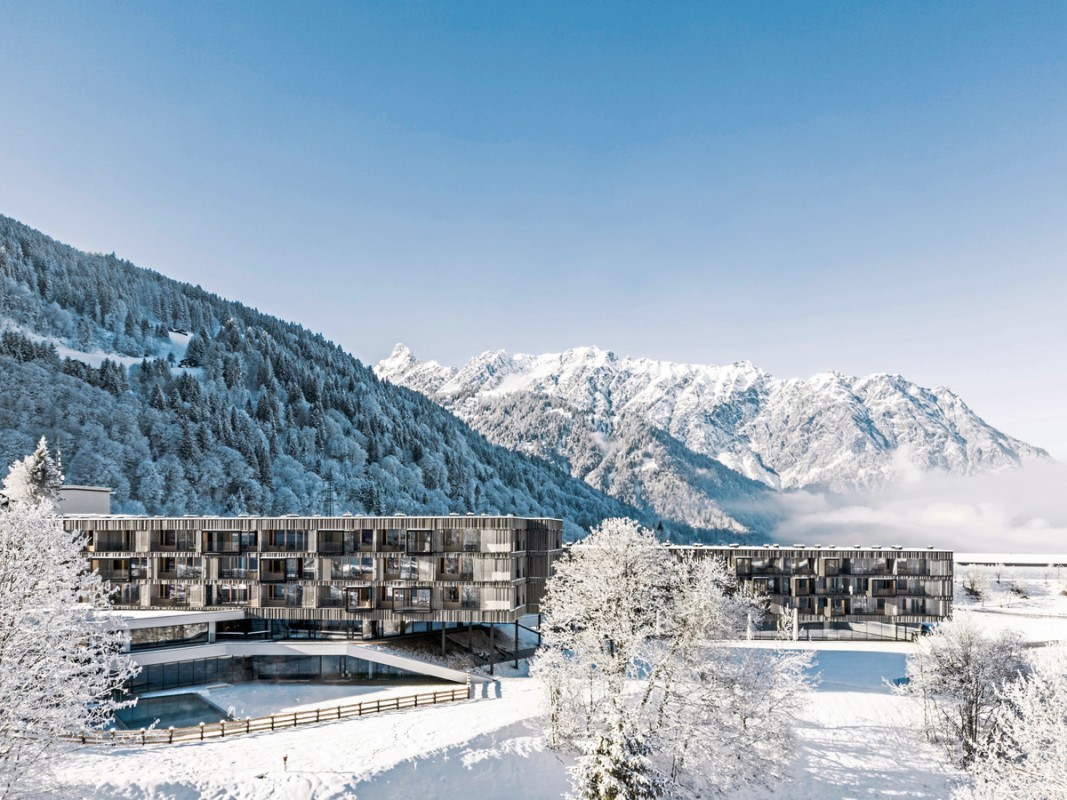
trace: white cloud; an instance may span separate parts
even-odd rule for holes
[[[880,492],[861,495],[833,495],[810,492],[791,493],[781,496],[782,519],[771,536],[781,543],[868,544],[945,547],[963,551],[1034,552],[1067,552],[1067,467],[1056,462],[1028,463],[1024,468],[988,475],[965,478],[937,474],[918,477],[908,474],[900,484]]]

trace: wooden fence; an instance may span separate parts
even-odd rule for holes
[[[445,690],[373,700],[346,705],[275,714],[271,716],[241,720],[223,720],[217,723],[201,723],[197,726],[180,728],[101,731],[67,737],[72,741],[88,744],[134,745],[173,744],[285,729],[300,726],[365,716],[382,712],[403,710],[471,699],[470,682],[466,686]]]

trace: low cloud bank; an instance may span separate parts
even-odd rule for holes
[[[1020,469],[966,478],[941,474],[909,475],[904,481],[888,489],[861,495],[837,495],[805,491],[780,495],[780,521],[772,532],[772,540],[783,544],[800,543],[804,544],[937,546],[968,552],[1067,553],[1067,466],[1051,461],[1029,463]]]

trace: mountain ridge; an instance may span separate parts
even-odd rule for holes
[[[554,460],[593,486],[662,515],[689,521],[717,518],[722,528],[739,531],[752,527],[740,518],[767,492],[816,489],[840,493],[882,488],[909,473],[938,471],[966,475],[1014,467],[1029,459],[1049,458],[1046,452],[991,428],[948,388],[926,389],[890,372],[858,377],[835,371],[820,372],[808,379],[778,379],[746,360],[718,366],[619,357],[610,351],[588,346],[539,355],[485,351],[458,368],[418,360],[408,346],[400,344],[374,367],[380,378],[414,389],[451,410],[499,444]],[[697,476],[706,477],[709,469],[719,472],[710,486],[695,486]],[[552,415],[572,420],[565,433]],[[614,447],[594,447],[596,437]],[[652,471],[664,472],[649,486]],[[620,464],[620,453],[627,453],[628,465]],[[693,458],[708,459],[696,468]]]

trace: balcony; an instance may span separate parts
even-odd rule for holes
[[[292,608],[303,607],[303,587],[299,585],[280,587],[264,587],[260,607],[273,608],[283,607]]]
[[[156,577],[163,580],[180,579],[199,579],[203,577],[203,567],[199,562],[175,563],[173,559],[164,559],[160,566],[159,572]]]
[[[417,613],[428,613],[432,610],[431,606],[432,590],[427,588],[419,588],[417,589],[399,589],[393,591],[393,610],[398,612]]]
[[[269,531],[264,535],[263,546],[263,552],[308,552],[308,531]]]
[[[101,553],[120,552],[134,552],[136,549],[136,536],[132,533],[125,533],[117,534],[109,532],[105,533],[98,532],[95,537],[90,548],[91,552]]]
[[[97,574],[104,580],[109,582],[116,583],[129,582],[131,579],[130,571],[128,569],[124,570],[112,570],[96,569]]]
[[[340,555],[345,553],[345,543],[342,537],[323,537],[323,531],[320,531],[316,551],[321,555]]]
[[[180,599],[176,598],[168,598],[166,599],[160,598],[155,600],[152,604],[153,607],[166,608],[187,608],[191,605],[187,598]]]
[[[433,539],[431,531],[408,531],[405,537],[404,548],[408,553],[429,553],[433,551]]]

